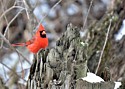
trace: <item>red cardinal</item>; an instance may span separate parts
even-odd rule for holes
[[[46,33],[44,28],[41,23],[34,37],[30,40],[24,43],[20,43],[12,44],[12,46],[26,46],[29,50],[30,52],[37,53],[42,47],[43,49],[46,48],[48,45],[48,38],[46,37]]]

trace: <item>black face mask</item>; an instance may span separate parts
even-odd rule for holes
[[[43,34],[43,33],[45,30],[41,31],[40,32],[40,37],[45,38],[46,38],[46,34]]]

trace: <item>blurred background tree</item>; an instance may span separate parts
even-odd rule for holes
[[[87,39],[89,40],[87,36],[90,36],[86,35],[89,29],[92,31],[92,29],[97,29],[95,28],[90,26],[93,25],[93,24],[103,26],[103,23],[105,16],[109,11],[116,10],[119,20],[115,25],[116,25],[115,30],[110,33],[112,35],[108,38],[113,41],[111,41],[111,48],[106,48],[108,49],[112,49],[106,54],[114,55],[111,58],[107,57],[108,63],[110,70],[111,74],[113,80],[119,80],[123,77],[125,76],[124,73],[125,69],[124,50],[124,37],[120,40],[119,41],[115,41],[115,37],[114,37],[118,32],[122,24],[123,19],[125,18],[124,13],[125,15],[125,9],[124,0],[0,0],[0,31],[6,38],[10,43],[23,42],[30,39],[35,31],[36,27],[40,21],[44,26],[47,32],[47,35],[49,39],[49,48],[53,47],[57,44],[55,42],[61,35],[66,29],[67,24],[71,23],[81,29],[80,33],[83,38],[83,40]],[[7,43],[3,41],[3,39],[1,36],[0,41],[0,52],[1,70],[2,70],[0,74],[1,74],[6,85],[8,85],[11,73],[12,70],[17,78],[18,74],[20,79],[15,79],[16,81],[12,84],[18,85],[18,87],[22,87],[22,83],[20,80],[22,77],[23,83],[23,85],[25,81],[24,76],[26,73],[28,76],[30,66],[24,59],[21,55],[20,53],[12,53],[16,51],[11,49]],[[28,60],[31,62],[33,58],[31,58],[32,54],[28,52],[25,48],[26,47],[17,48],[22,54]],[[97,67],[97,64],[92,64],[91,60],[88,64],[90,71],[95,72],[95,68]],[[95,52],[100,52],[103,46],[103,43],[101,46],[97,48]],[[103,31],[98,32],[100,33],[94,32],[92,32],[92,34],[96,35],[100,35]],[[91,52],[93,52],[90,56],[90,60],[94,56],[98,56],[98,54],[94,55],[94,51]],[[91,41],[94,39],[98,39],[102,37],[99,36],[92,39],[91,35],[90,37]],[[29,65],[27,66],[29,67],[24,67],[23,63],[27,63],[26,64],[25,66]],[[106,31],[102,36],[103,39],[104,38]],[[98,63],[98,59],[94,61],[96,61],[96,63]],[[102,25],[98,24],[95,23],[102,23]],[[100,39],[99,41],[105,41]],[[12,60],[15,59],[15,61]],[[10,66],[8,65],[11,64]],[[7,74],[9,73],[10,75]],[[20,85],[17,84],[19,83]]]

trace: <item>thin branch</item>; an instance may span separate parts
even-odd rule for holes
[[[21,66],[22,72],[22,80],[24,77],[24,72],[23,65],[21,64],[23,64],[20,58],[20,55],[18,53],[19,61]]]
[[[8,21],[6,15],[4,14],[4,17],[7,24],[8,26]],[[2,1],[1,3],[2,11],[4,12],[4,9]],[[3,48],[3,41],[2,39],[0,49]]]
[[[21,9],[14,17],[8,24],[5,30],[4,36],[5,36],[8,29],[10,25],[18,16],[22,11],[23,10],[25,9]]]
[[[112,20],[110,20],[109,26],[107,32],[105,40],[101,53],[98,64],[96,69],[95,74],[97,74],[100,64],[102,60],[102,56],[107,43],[109,33],[111,26],[111,24]]]
[[[25,2],[27,6],[30,10],[32,13],[34,11],[35,7],[33,8],[31,4],[30,5],[29,0],[25,0]]]
[[[20,6],[13,6],[11,7],[5,11],[4,12],[0,17],[1,20],[3,16],[7,13],[13,9],[26,9]]]
[[[62,0],[59,0],[50,10],[43,18],[44,19],[41,19],[39,23],[36,27],[35,31],[36,31],[38,27],[44,20],[55,7],[60,3],[61,3]]]
[[[24,69],[20,71],[17,71],[17,73],[22,73],[24,71],[30,70],[30,66],[29,68]]]
[[[4,76],[7,80],[7,75],[6,71],[4,67],[4,65],[3,64],[2,68],[3,66]]]
[[[26,58],[25,57],[23,54],[13,47],[10,43],[4,36],[0,31],[0,35],[3,40],[10,46],[10,48],[20,54],[27,62],[31,65],[30,61]]]
[[[6,35],[6,34],[8,31],[10,25],[18,16],[22,11],[23,10],[25,9],[21,9],[14,17],[8,24],[5,30],[4,35],[5,37]],[[3,44],[3,40],[1,43],[1,48]]]
[[[88,9],[87,14],[84,21],[82,22],[84,22],[83,25],[83,30],[84,30],[88,17],[89,14],[94,0],[91,0],[90,5]]]
[[[28,10],[27,11],[28,6],[25,0],[23,0],[26,10],[26,12],[28,20],[30,19],[29,15]]]
[[[20,78],[24,80],[25,82],[26,80],[22,78],[12,69],[6,65],[2,62],[0,62],[0,63],[11,71],[15,74]]]
[[[61,3],[62,0],[59,0],[50,10],[43,18],[40,22],[41,24],[42,22],[49,14],[59,3]],[[40,24],[39,23],[39,25],[40,25]]]
[[[4,82],[4,84],[8,84],[7,83],[11,78],[11,77],[15,75],[10,75],[8,79]]]

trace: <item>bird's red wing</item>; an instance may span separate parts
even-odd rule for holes
[[[35,40],[35,37],[33,37],[33,38],[25,43],[26,45],[27,46],[33,44]]]

